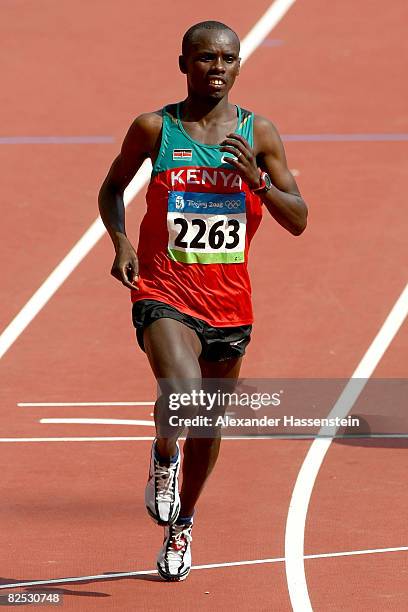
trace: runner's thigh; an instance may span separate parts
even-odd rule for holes
[[[156,378],[201,379],[201,371],[199,361],[199,356],[201,352],[201,343],[197,335],[193,330],[177,320],[168,318],[162,318],[155,321],[144,330],[144,345],[151,367]]]

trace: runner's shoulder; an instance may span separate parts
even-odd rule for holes
[[[136,117],[129,128],[122,147],[122,155],[131,155],[144,153],[146,157],[150,156],[157,146],[160,137],[162,126],[162,110],[144,113]]]
[[[136,117],[131,125],[129,129],[128,135],[131,136],[138,137],[142,136],[147,137],[151,136],[157,138],[161,130],[162,126],[162,110],[144,113]]]
[[[257,154],[272,151],[281,148],[281,140],[278,129],[276,127],[270,120],[260,115],[254,115],[254,145],[257,150]]]

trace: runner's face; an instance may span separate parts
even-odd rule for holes
[[[199,30],[189,47],[187,57],[181,57],[181,69],[187,75],[187,79],[189,91],[204,98],[221,99],[230,91],[239,72],[239,45],[235,36],[229,30]]]

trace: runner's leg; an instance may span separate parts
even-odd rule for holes
[[[221,436],[211,438],[187,437],[183,449],[184,458],[183,461],[183,478],[182,487],[180,495],[181,501],[180,517],[189,517],[193,515],[195,506],[204,486],[205,482],[212,471],[217,460],[221,441]],[[208,362],[200,360],[202,378],[226,378],[237,381],[242,361],[242,357],[220,362]]]
[[[169,382],[167,391],[174,393],[184,393],[191,391],[192,381],[201,381],[201,370],[199,362],[199,356],[201,352],[201,343],[196,333],[190,328],[179,321],[168,318],[162,318],[155,321],[144,330],[144,345],[147,356],[156,379],[165,379]],[[156,450],[163,459],[169,459],[177,453],[176,442],[181,431],[176,431],[172,437],[166,437],[161,430],[160,424],[167,423],[170,414],[167,402],[163,395],[161,400],[156,402],[155,409],[155,416],[157,436]]]

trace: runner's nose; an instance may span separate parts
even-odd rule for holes
[[[212,68],[218,73],[224,73],[225,71],[225,65],[222,57],[220,56],[219,56],[215,58]]]

